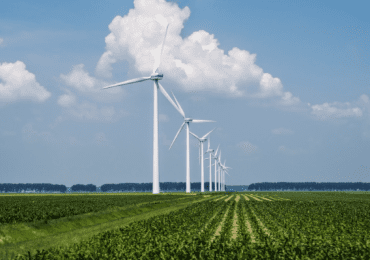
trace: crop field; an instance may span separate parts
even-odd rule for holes
[[[119,212],[127,212],[136,204],[135,210],[158,207],[159,214],[140,219],[139,214],[133,215],[135,219],[129,223],[96,232],[77,242],[62,245],[56,244],[28,252],[23,252],[11,258],[4,255],[4,259],[370,259],[370,193],[320,192],[252,192],[228,193],[222,192],[199,196],[177,195],[159,195],[81,196],[77,198],[87,202],[83,203],[68,196],[38,196],[14,196],[17,200],[10,200],[5,196],[0,196],[0,203],[11,209],[13,204],[13,211],[1,211],[1,223],[5,226],[30,223],[30,212],[35,213],[30,205],[32,200],[39,198],[36,208],[40,207],[44,213],[34,216],[33,225],[42,229],[38,221],[53,220],[53,218],[64,218],[88,212],[99,213],[98,206],[110,216],[117,213],[116,218],[121,223],[126,218],[119,218]],[[7,240],[4,234],[4,227],[0,226],[0,238],[4,240],[0,247],[0,253],[9,245],[14,247],[14,241]],[[68,199],[72,210],[65,210]],[[80,234],[77,230],[69,234]],[[22,206],[29,211],[21,211]],[[16,222],[11,222],[12,218],[17,218]],[[50,201],[49,205],[42,201]]]

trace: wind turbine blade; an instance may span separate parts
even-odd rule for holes
[[[218,146],[216,151],[215,156],[216,157],[218,152],[219,146]]]
[[[226,173],[230,176],[228,172],[226,170],[225,173]]]
[[[153,73],[156,73],[161,63],[161,57],[163,52],[163,48],[164,46],[167,33],[169,25],[169,24],[168,22],[166,29],[164,37],[162,44],[161,50],[159,58],[158,65],[156,66],[154,66],[153,71]]]
[[[190,134],[191,134],[199,140],[201,139],[196,135],[190,131],[189,130]]]
[[[180,114],[184,116],[182,111],[178,108],[174,101],[173,101],[169,95],[162,86],[159,82],[155,81],[155,84],[158,84],[159,88],[162,93],[167,99],[175,108]]]
[[[181,111],[180,113],[181,113],[184,118],[185,118],[185,114],[181,106],[177,100],[175,96],[171,90],[171,92],[174,98],[176,103],[177,103],[178,107]]]
[[[104,87],[103,89],[105,89],[119,86],[135,83],[143,81],[148,80],[151,78],[149,77],[140,77],[142,78],[138,78],[129,80],[119,83]]]
[[[213,130],[212,130],[202,137],[202,139],[207,137],[210,133],[216,129],[215,127]]]
[[[179,134],[183,128],[185,124],[185,123],[184,121],[180,128],[175,137],[169,149],[171,149],[171,148],[173,144],[177,138]]]
[[[200,123],[211,122],[215,122],[217,121],[209,120],[202,120],[194,119],[193,118],[192,123]]]
[[[208,147],[207,151],[210,150],[210,138],[208,138],[207,143],[208,143]]]

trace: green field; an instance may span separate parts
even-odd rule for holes
[[[0,256],[4,259],[370,259],[370,253],[370,193],[366,192],[243,192],[231,193],[219,192],[196,196],[184,193],[152,195],[147,193],[136,194],[128,193],[109,194],[59,195],[0,195]],[[5,204],[6,210],[2,210]]]

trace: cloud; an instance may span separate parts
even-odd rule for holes
[[[332,103],[324,103],[320,105],[312,105],[311,108],[312,110],[311,114],[315,116],[321,120],[326,120],[338,118],[349,117],[361,117],[362,115],[362,110],[358,107],[351,107],[352,105],[348,102],[343,103],[339,102],[334,102]]]
[[[300,99],[298,97],[294,97],[291,92],[284,92],[279,103],[282,105],[286,106],[290,106],[299,104],[300,103]]]
[[[253,145],[249,142],[241,142],[236,145],[240,148],[248,155],[255,153],[257,149],[257,146]]]
[[[179,85],[185,91],[210,91],[229,96],[248,96],[254,98],[266,98],[279,97],[282,105],[289,106],[299,103],[299,99],[294,97],[290,92],[283,92],[283,87],[279,78],[274,77],[255,64],[256,55],[235,47],[226,53],[218,47],[219,43],[215,36],[203,30],[196,31],[186,38],[182,38],[181,32],[184,27],[184,22],[191,16],[189,7],[179,8],[177,4],[159,0],[150,1],[142,0],[134,0],[135,8],[130,10],[128,14],[122,17],[117,15],[109,26],[110,34],[105,38],[106,50],[102,55],[96,67],[96,74],[107,78],[112,77],[112,64],[122,60],[127,60],[130,64],[130,68],[134,68],[133,72],[142,76],[147,76],[152,73],[153,65],[158,59],[167,23],[170,23],[163,52],[160,70],[164,73],[164,77]],[[250,91],[257,86],[257,92]]]
[[[159,114],[158,118],[159,120],[159,122],[168,122],[169,121],[169,117],[167,115],[163,114]]]
[[[370,103],[369,98],[367,95],[364,94],[360,96],[360,101],[362,101],[364,103],[369,104]]]
[[[121,88],[103,89],[103,87],[110,85],[109,83],[98,79],[89,75],[89,74],[84,68],[84,64],[74,65],[70,73],[65,75],[61,73],[60,77],[67,85],[72,87],[81,93],[92,97],[97,100],[102,101],[110,101],[120,96],[118,95],[123,93],[123,89]],[[68,98],[73,98],[65,96],[63,98],[65,102]],[[72,101],[71,99],[68,101]]]
[[[34,74],[27,71],[24,63],[20,61],[16,61],[15,63],[0,63],[0,101],[9,102],[28,99],[37,102],[43,102],[51,96],[51,93],[38,83]]]
[[[71,91],[67,90],[68,93],[60,96],[57,101],[60,106],[66,107],[70,107],[76,104],[76,97]]]
[[[292,130],[283,128],[276,128],[278,129],[273,129],[272,132],[273,134],[280,135],[290,135],[295,133]]]

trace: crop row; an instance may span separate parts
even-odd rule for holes
[[[267,198],[272,200],[248,200],[242,195],[240,200],[234,200],[234,195],[231,200],[225,201],[225,197],[219,200],[210,200],[202,202],[198,202],[178,211],[133,223],[123,228],[99,234],[86,241],[71,246],[67,248],[53,248],[39,252],[35,255],[30,257],[25,255],[16,259],[83,259],[369,259],[370,255],[369,222],[363,217],[370,214],[369,203],[358,204],[339,202],[326,202],[292,201]],[[236,211],[237,236],[234,240],[231,234],[235,220]],[[356,209],[355,215],[351,213]],[[255,195],[247,195],[251,198]]]
[[[0,196],[0,224],[11,224],[38,221],[45,221],[93,212],[97,212],[111,208],[129,206],[144,203],[151,203],[157,201],[172,200],[189,197],[185,195],[181,196],[181,195],[174,196],[170,195],[141,195],[143,196],[127,195],[117,196],[113,195],[99,196],[93,195],[89,196],[85,195],[83,196],[15,196]]]
[[[160,256],[163,259],[171,259],[170,256],[176,256],[176,259],[206,259],[200,256],[205,255],[204,248],[201,246],[206,244],[202,238],[209,238],[203,231],[211,216],[220,212],[220,208],[225,209],[226,203],[222,200],[218,201],[210,201],[195,203],[181,210],[165,215],[156,216],[148,220],[139,221],[119,229],[102,233],[93,237],[88,241],[83,242],[74,245],[68,248],[55,248],[37,253],[32,259],[59,259],[63,257],[70,259],[155,259]],[[28,259],[26,255],[16,259]]]
[[[257,249],[262,247],[264,252],[269,252],[269,256],[265,255],[265,257],[272,257],[299,258],[306,257],[314,259],[368,259],[370,250],[369,229],[363,229],[360,233],[360,229],[366,226],[365,219],[355,221],[355,217],[349,213],[355,209],[354,205],[342,202],[322,202],[276,201],[266,202],[244,201],[244,207],[248,213],[253,224],[253,231],[258,234],[257,241],[252,247]],[[370,213],[368,204],[356,209],[357,211]]]

